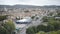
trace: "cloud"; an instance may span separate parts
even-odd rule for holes
[[[0,4],[9,5],[19,4],[30,5],[60,5],[60,1],[59,3],[60,0],[0,0]]]

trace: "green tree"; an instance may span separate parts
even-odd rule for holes
[[[36,17],[34,16],[30,17],[33,19]]]
[[[38,31],[40,32],[36,33],[37,34],[47,34],[43,31]]]
[[[58,29],[57,34],[60,34],[60,30],[59,31]]]
[[[6,19],[7,19],[7,15],[3,15],[5,16],[0,16],[0,21],[2,21]]]
[[[34,29],[33,31],[33,27],[32,29],[31,27],[27,29],[26,34],[35,34]]]
[[[42,25],[38,25],[40,26],[37,26],[37,30],[40,31],[46,31],[46,26]]]
[[[48,22],[48,18],[45,16],[42,18],[43,22]]]
[[[4,34],[2,33],[7,34],[12,34],[15,29],[15,26],[12,21],[9,20],[9,21],[4,24],[3,22],[3,25],[0,25],[1,26],[0,29],[0,34]]]

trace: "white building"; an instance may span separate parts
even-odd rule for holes
[[[24,19],[18,20],[15,22],[18,24],[28,24],[32,22],[32,19],[29,17],[25,17]]]

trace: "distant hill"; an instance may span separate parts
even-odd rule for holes
[[[12,5],[14,6],[6,5],[0,5],[0,8],[5,8],[3,7],[8,8],[39,8],[41,6],[37,6],[29,5]]]
[[[8,8],[57,8],[55,7],[60,8],[60,6],[53,5],[47,6],[39,6],[27,5],[12,5],[14,6],[8,5],[0,5],[0,8],[5,8],[3,7]]]

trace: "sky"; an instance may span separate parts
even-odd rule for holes
[[[13,5],[17,4],[28,5],[35,5],[39,6],[50,5],[60,5],[60,0],[0,0],[0,5]]]

